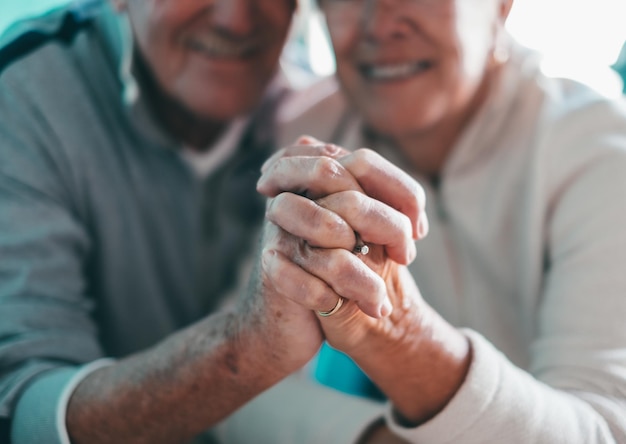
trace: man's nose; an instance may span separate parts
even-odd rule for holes
[[[233,36],[240,36],[244,37],[250,35],[255,26],[254,21],[254,2],[258,0],[214,0],[214,4],[212,10],[212,20],[214,25],[226,31]]]

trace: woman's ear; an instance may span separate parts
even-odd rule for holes
[[[503,23],[506,21],[512,8],[514,0],[500,0],[500,6],[499,15],[502,22]]]
[[[509,58],[510,42],[505,27],[505,23],[511,10],[513,4],[513,0],[498,0],[498,5],[497,18],[493,25],[493,46],[491,55],[492,61],[496,66],[504,64]]]

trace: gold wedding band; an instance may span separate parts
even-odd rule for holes
[[[339,311],[339,310],[342,306],[344,302],[344,298],[340,296],[336,304],[331,310],[327,311],[317,311],[318,315],[322,316],[323,317],[328,317],[334,314]]]

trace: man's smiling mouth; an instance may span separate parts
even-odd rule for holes
[[[249,40],[238,42],[208,35],[210,36],[195,36],[187,41],[187,44],[192,50],[200,52],[210,57],[223,58],[246,58],[255,54],[261,46],[258,41]]]

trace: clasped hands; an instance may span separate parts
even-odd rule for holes
[[[331,345],[351,356],[391,400],[395,410],[406,423],[419,424],[441,411],[460,387],[469,369],[471,358],[471,347],[466,337],[446,321],[423,300],[416,284],[407,267],[416,255],[415,241],[423,238],[428,232],[424,190],[407,174],[371,150],[361,149],[351,153],[338,146],[303,137],[293,146],[280,150],[265,163],[257,187],[258,191],[269,198],[258,279],[265,330],[272,332],[273,350],[275,362],[288,362],[294,371],[312,358],[325,338]],[[323,317],[317,313],[330,311],[340,298],[346,298],[342,307],[331,316]],[[370,247],[368,255],[354,254],[355,245],[361,240]]]
[[[425,236],[428,230],[424,192],[417,182],[404,172],[371,150],[363,149],[351,153],[335,145],[326,144],[309,137],[303,137],[293,146],[280,150],[264,164],[257,188],[259,192],[269,197],[263,256],[263,277],[277,294],[307,310],[310,317],[314,318],[316,312],[331,310],[340,298],[345,298],[345,303],[332,317],[318,318],[324,337],[335,347],[352,355],[365,348],[371,351],[370,336],[383,333],[388,336],[405,334],[406,322],[413,324],[417,315],[416,306],[421,298],[405,266],[414,259],[416,252],[415,241]],[[370,249],[368,255],[354,254],[357,241],[357,234]]]

